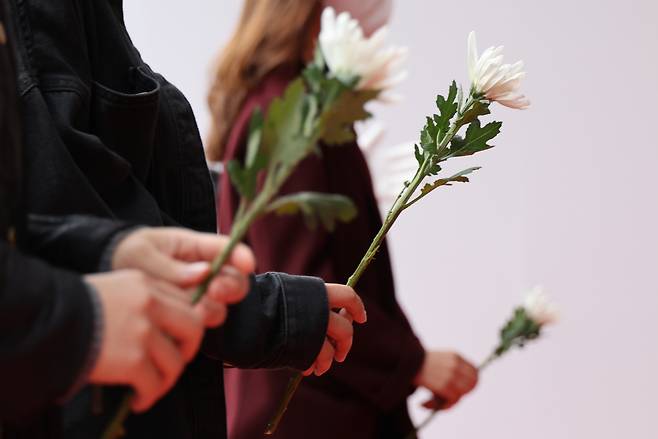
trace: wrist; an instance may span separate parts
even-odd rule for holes
[[[105,272],[115,270],[120,263],[118,262],[119,256],[119,250],[122,244],[137,231],[146,227],[137,226],[122,230],[112,237],[110,241],[102,253],[99,265],[99,272]]]

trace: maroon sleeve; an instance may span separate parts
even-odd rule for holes
[[[356,325],[354,345],[346,363],[334,366],[330,375],[369,401],[385,410],[398,406],[413,390],[412,381],[420,368],[424,357],[424,349],[415,335],[394,297],[383,297],[383,292],[377,290],[376,282],[369,282],[366,275],[357,289],[366,306],[369,318],[367,325]],[[247,241],[254,251],[259,272],[274,271],[319,277],[328,282],[345,283],[347,279],[343,269],[336,266],[337,255],[332,240],[340,239],[320,228],[309,229],[301,216],[284,216],[268,215],[254,223],[249,231]],[[281,195],[303,191],[331,192],[333,188],[331,184],[330,163],[322,157],[314,155],[304,160],[283,187]],[[285,85],[277,87],[270,84],[262,93],[252,96],[245,108],[232,139],[228,146],[226,159],[241,158],[245,155],[248,114],[256,107],[266,108],[273,97],[281,94]],[[220,203],[220,229],[224,232],[228,231],[237,205],[237,197],[226,176],[222,180],[222,191]],[[366,208],[362,199],[353,197],[360,211]],[[360,258],[362,252],[357,244],[350,252]],[[369,234],[367,228],[361,235]],[[373,273],[370,278],[378,277]]]

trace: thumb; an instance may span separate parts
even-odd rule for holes
[[[210,264],[207,262],[194,262],[192,263],[178,260],[154,247],[143,259],[140,264],[140,268],[147,274],[155,278],[178,286],[182,288],[187,288],[195,286],[202,282],[208,275],[210,271]]]

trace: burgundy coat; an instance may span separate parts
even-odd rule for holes
[[[407,412],[406,399],[413,390],[412,380],[420,369],[424,356],[424,350],[396,301],[388,251],[385,245],[359,282],[357,289],[365,303],[368,314],[368,324],[356,327],[353,348],[345,364],[335,364],[330,372],[321,378],[305,378],[274,438],[294,439],[401,438],[405,436],[411,426]],[[307,228],[302,218],[293,216],[279,217],[272,215],[260,220],[250,229],[247,240],[254,250],[260,272],[276,271],[317,276],[333,283],[345,283],[381,226],[381,222],[367,165],[358,145],[354,142],[338,147],[322,147],[322,157],[313,156],[305,160],[286,183],[282,192],[314,191],[343,194],[352,199],[358,207],[359,215],[352,223],[339,225],[334,233]],[[227,370],[226,377],[229,435],[233,439],[251,439],[261,437],[268,419],[274,412],[291,372],[258,370]],[[300,72],[295,69],[282,69],[268,77],[248,98],[229,138],[225,156],[227,160],[244,157],[249,118],[253,110],[258,107],[265,110],[274,98],[281,95],[287,85]],[[237,193],[232,189],[228,176],[221,179],[219,207],[219,229],[225,233],[230,229],[238,201]]]

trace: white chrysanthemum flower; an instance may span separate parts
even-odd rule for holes
[[[406,56],[406,49],[398,47],[385,47],[385,41],[388,31],[385,26],[376,31],[370,38],[366,38],[359,23],[346,12],[336,15],[334,8],[326,7],[322,15],[322,25],[319,40],[319,45],[330,72],[333,76],[346,83],[358,77],[359,81],[356,88],[360,90],[377,90],[382,91],[392,87],[404,79],[406,72],[400,72],[399,69]]]
[[[529,318],[530,318],[538,324],[542,326],[555,323],[559,317],[559,313],[556,305],[552,303],[544,291],[542,287],[538,286],[531,290],[525,299],[524,308]]]
[[[514,109],[526,109],[530,104],[529,100],[519,92],[521,81],[526,74],[523,70],[524,65],[522,61],[511,64],[503,64],[503,46],[487,48],[480,57],[478,53],[475,32],[470,32],[468,39],[468,68],[472,86],[478,94],[484,95],[488,99]]]

